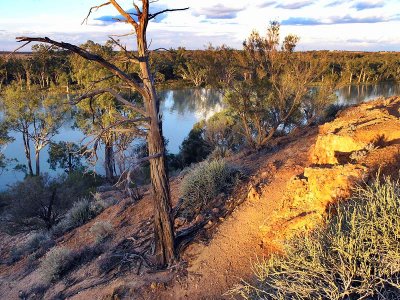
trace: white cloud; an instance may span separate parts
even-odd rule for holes
[[[289,26],[290,22],[282,26],[282,35],[293,33],[301,36],[300,48],[305,50],[312,49],[353,49],[381,50],[386,47],[400,50],[400,34],[393,28],[399,28],[399,15],[395,13],[400,11],[400,2],[396,0],[364,0],[352,1],[330,0],[313,1],[307,0],[287,0],[283,1],[265,0],[248,0],[237,2],[225,0],[177,0],[172,1],[162,0],[157,3],[162,6],[185,7],[189,6],[191,10],[171,13],[157,23],[149,24],[149,36],[152,40],[152,47],[174,47],[183,46],[190,49],[201,48],[210,42],[216,45],[225,44],[239,48],[252,29],[258,29],[263,35],[270,20],[283,21],[298,18],[299,26]],[[65,1],[43,0],[39,1],[29,0],[16,0],[12,3],[20,4],[17,14],[14,5],[0,1],[0,50],[11,50],[16,48],[15,36],[24,35],[42,35],[65,41],[76,43],[82,43],[89,39],[99,42],[105,41],[110,34],[128,33],[131,29],[128,25],[119,23],[105,23],[94,19],[103,16],[117,15],[114,9],[109,6],[101,9],[93,14],[87,25],[80,25],[92,5],[99,4],[98,0],[75,0]],[[300,22],[313,19],[317,23],[328,22],[332,25],[322,25],[307,26],[307,22]],[[130,9],[131,0],[119,0],[122,6]],[[364,42],[356,43],[355,40],[368,39],[368,43]],[[128,46],[135,43],[131,40],[125,39]],[[359,23],[355,20],[365,20],[370,22]],[[347,16],[345,20],[336,16]],[[359,9],[370,5],[370,8]]]

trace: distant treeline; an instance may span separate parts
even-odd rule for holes
[[[234,73],[234,68],[244,68],[240,62],[244,50],[236,50],[225,46],[217,47],[210,46],[204,50],[187,50],[183,48],[155,51],[150,53],[154,75],[158,84],[170,81],[182,81],[187,86],[199,86],[219,87],[219,83]],[[13,54],[5,52],[0,53],[0,87],[13,81],[29,84],[38,84],[43,87],[47,87],[51,84],[58,85],[80,84],[79,80],[73,72],[72,66],[75,55],[53,48],[49,50],[47,46],[37,45],[32,48],[32,52],[15,53]],[[340,51],[307,51],[302,53],[312,60],[323,60],[327,61],[325,73],[335,74],[341,78],[343,83],[352,84],[361,84],[385,81],[400,81],[400,52],[362,52]],[[109,54],[117,60],[121,53],[113,50],[110,43]],[[85,45],[90,45],[95,43],[88,41]],[[132,57],[136,54],[132,52]]]

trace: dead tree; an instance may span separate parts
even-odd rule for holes
[[[142,0],[141,8],[134,3],[135,13],[129,13],[120,6],[116,0],[110,0],[110,1],[90,9],[87,19],[92,11],[104,6],[111,5],[118,11],[121,16],[117,21],[123,22],[132,25],[136,36],[137,55],[134,56],[121,46],[129,57],[130,61],[134,61],[139,64],[141,81],[129,75],[112,63],[104,59],[100,56],[89,52],[77,46],[67,43],[55,41],[45,37],[18,37],[17,41],[26,43],[33,42],[39,42],[51,44],[73,52],[88,60],[96,62],[118,77],[133,90],[140,94],[143,99],[144,107],[139,107],[125,99],[117,91],[110,88],[94,90],[79,98],[87,98],[104,93],[109,93],[113,95],[115,99],[141,115],[148,120],[147,135],[147,140],[150,162],[151,179],[154,203],[155,257],[159,266],[161,267],[172,264],[176,258],[173,227],[171,217],[171,207],[169,183],[168,176],[166,170],[165,149],[165,145],[162,133],[161,122],[159,112],[159,99],[157,98],[153,76],[150,71],[149,60],[149,52],[146,37],[146,32],[149,21],[162,13],[188,9],[189,8],[173,9],[167,9],[150,14],[149,7],[150,0]],[[131,119],[126,122],[133,122]]]

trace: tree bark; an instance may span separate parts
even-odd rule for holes
[[[36,176],[39,176],[40,174],[40,150],[36,149],[35,150],[35,172]]]
[[[114,161],[113,144],[111,140],[107,139],[105,142],[105,165],[106,179],[110,182],[112,183],[114,180],[113,163]]]
[[[24,150],[27,161],[29,175],[32,176],[33,176],[33,171],[31,159],[31,155],[29,141],[29,137],[27,137],[27,133],[26,132],[22,132],[24,146]]]
[[[68,153],[68,174],[71,174],[73,171],[72,161],[72,157],[73,153],[69,152]]]
[[[148,1],[143,1],[143,11],[140,20],[140,24],[136,28],[138,53],[140,62],[139,64],[143,80],[143,84],[147,95],[145,101],[145,105],[148,116],[150,120],[150,126],[147,138],[149,156],[156,156],[150,160],[150,172],[154,201],[154,219],[155,249],[155,253],[159,266],[171,265],[175,260],[174,233],[171,218],[171,207],[169,183],[168,176],[166,170],[165,149],[165,145],[162,133],[162,126],[159,113],[159,102],[157,98],[153,77],[150,71],[146,35],[148,7]]]

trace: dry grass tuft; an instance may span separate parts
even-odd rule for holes
[[[400,291],[400,183],[391,181],[389,177],[382,180],[377,179],[367,187],[357,187],[354,198],[337,207],[336,212],[328,217],[326,228],[316,230],[306,236],[298,236],[289,241],[286,247],[286,256],[275,255],[266,260],[260,260],[253,264],[253,269],[256,280],[253,284],[245,282],[228,293],[248,299],[377,299],[398,299]]]

